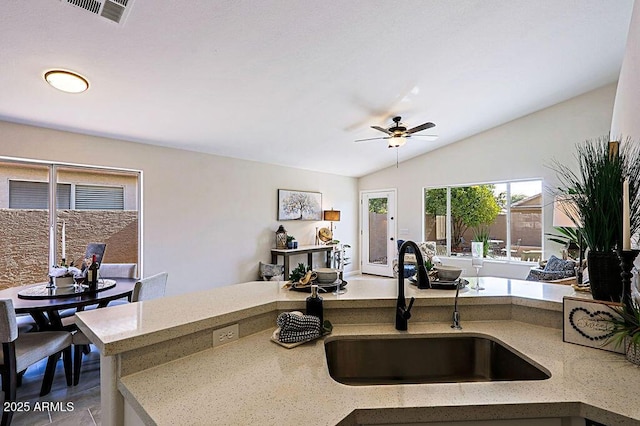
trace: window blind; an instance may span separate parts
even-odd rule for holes
[[[35,182],[29,181],[9,180],[9,208],[16,209],[48,209],[48,201],[49,191],[47,182]],[[71,197],[71,185],[58,183],[57,186],[57,209],[69,209]]]
[[[75,185],[75,209],[82,210],[124,210],[124,187],[97,186],[91,185]]]

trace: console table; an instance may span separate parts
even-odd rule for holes
[[[326,252],[326,266],[331,267],[331,258],[330,254],[334,249],[336,245],[311,245],[309,246],[303,246],[293,249],[271,249],[272,264],[277,264],[278,256],[283,256],[284,260],[284,280],[288,280],[290,268],[290,256],[303,254],[307,254],[307,265],[312,266],[313,253],[320,252]]]

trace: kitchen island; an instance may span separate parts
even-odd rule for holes
[[[609,425],[640,424],[640,408],[632,398],[640,393],[640,370],[626,361],[622,355],[562,342],[562,296],[576,296],[572,287],[497,278],[481,278],[484,291],[466,290],[460,293],[461,332],[450,328],[454,291],[420,290],[407,284],[406,297],[417,297],[407,333],[396,331],[393,326],[397,285],[393,279],[351,280],[344,295],[323,294],[326,318],[335,323],[333,334],[290,350],[269,341],[279,312],[303,309],[307,294],[283,290],[278,282],[250,282],[196,293],[113,307],[101,312],[80,312],[78,324],[101,351],[101,383],[103,424],[258,424],[262,425],[427,423],[448,421],[541,419],[539,424],[566,424],[584,417]],[[328,374],[323,341],[347,336],[447,334],[451,333],[491,335],[551,374],[551,379],[536,381],[367,386],[348,386],[336,382]],[[238,323],[240,339],[213,348],[215,330]],[[429,362],[429,354],[424,354],[424,362]]]

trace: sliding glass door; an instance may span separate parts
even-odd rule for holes
[[[67,264],[81,265],[87,245],[91,243],[103,243],[107,245],[103,262],[112,263],[138,263],[138,173],[122,171],[56,166],[57,188],[65,189],[64,196],[65,204],[58,204],[56,210],[58,237],[56,241],[60,242],[57,259],[65,258]]]
[[[40,164],[26,164],[0,160],[0,289],[37,282],[46,281],[49,265],[51,236],[50,235],[49,198],[49,183],[50,167]]]
[[[49,266],[65,263],[81,267],[88,243],[103,243],[107,245],[103,261],[107,263],[136,263],[140,271],[140,172],[84,166],[49,164],[40,162],[0,158],[0,288],[4,288],[47,281]]]

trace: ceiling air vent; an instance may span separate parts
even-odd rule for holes
[[[123,24],[126,17],[130,11],[134,0],[59,0],[62,2],[85,10],[119,24]]]

